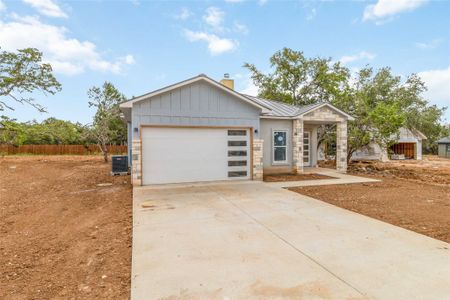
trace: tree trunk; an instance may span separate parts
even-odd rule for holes
[[[103,145],[103,150],[104,162],[107,163],[109,161],[108,150],[106,145]]]
[[[101,144],[99,143],[97,144],[103,155],[104,161],[106,164],[109,160],[108,154],[108,149],[106,145],[105,144]]]
[[[356,151],[352,149],[349,149],[347,155],[347,165],[349,164],[353,153]]]

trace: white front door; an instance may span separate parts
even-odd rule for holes
[[[142,132],[142,176],[143,184],[157,184],[221,180],[244,179],[250,179],[250,161],[249,130],[243,129],[209,128],[165,127],[143,127]]]
[[[303,141],[303,162],[304,166],[310,166],[311,164],[310,160],[311,156],[311,149],[310,140],[311,132],[307,131],[304,132]]]

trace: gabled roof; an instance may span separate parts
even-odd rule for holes
[[[133,103],[134,103],[153,97],[167,92],[199,81],[203,81],[207,82],[228,93],[233,95],[243,101],[251,105],[259,108],[265,110],[268,108],[255,102],[250,100],[250,99],[235,91],[210,78],[204,74],[199,74],[199,75],[177,83],[164,87],[134,98],[119,105],[122,108],[131,108]]]
[[[438,144],[445,144],[450,143],[450,137],[445,137],[437,141]]]
[[[334,106],[328,103],[319,103],[302,106],[298,106],[289,104],[279,101],[270,100],[248,95],[242,94],[233,90],[210,78],[204,74],[199,75],[177,83],[164,87],[134,98],[119,105],[123,112],[131,109],[134,103],[144,100],[193,83],[200,81],[204,81],[224,91],[233,95],[243,101],[261,109],[261,117],[274,118],[282,118],[291,119],[300,117],[307,113],[319,108],[326,106],[348,118],[348,120],[355,120],[352,116],[340,110]]]
[[[248,95],[243,95],[254,101],[265,106],[271,110],[261,116],[280,118],[297,118],[316,109],[326,106],[335,111],[343,115],[349,119],[347,120],[355,120],[352,116],[346,113],[332,105],[328,103],[322,102],[302,106],[298,106],[285,103],[278,101],[270,100],[252,96]]]
[[[320,102],[322,103],[313,104],[309,106],[304,106],[301,113],[297,116],[299,117],[305,115],[305,114],[315,110],[323,107],[327,107],[331,109],[346,117],[347,117],[347,119],[351,121],[355,120],[355,118],[347,113],[341,110],[329,103],[324,102]]]
[[[423,139],[427,139],[427,138],[423,133],[418,130],[414,128],[410,130],[412,131],[411,132],[418,137],[423,140]]]

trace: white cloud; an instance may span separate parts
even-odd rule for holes
[[[0,12],[4,11],[5,9],[6,11],[6,6],[2,0],[0,0]]]
[[[426,84],[428,91],[424,92],[426,97],[431,103],[436,104],[441,107],[446,106],[450,106],[450,67],[443,69],[437,69],[420,72],[418,74]],[[450,111],[447,110],[447,116],[450,122]]]
[[[186,28],[182,31],[182,35],[190,42],[196,42],[201,41],[206,42],[209,51],[212,56],[234,51],[238,47],[239,43],[236,39],[222,36],[225,34],[237,33],[246,34],[249,32],[247,26],[235,20],[232,25],[225,27],[225,12],[218,8],[213,6],[206,8],[205,14],[202,17],[204,23],[201,30],[191,30]]]
[[[225,37],[222,35],[234,33],[247,34],[249,31],[246,25],[236,21],[226,27],[225,26],[225,12],[218,8],[210,5],[206,10],[202,18],[203,22],[200,30],[183,29],[182,34],[188,41],[193,42],[204,41],[208,46],[208,51],[213,55],[217,55],[228,52],[234,51],[239,45],[239,43],[235,38]]]
[[[416,43],[416,47],[422,49],[433,49],[439,46],[444,40],[441,38],[437,39],[434,39],[429,42],[420,42]]]
[[[22,0],[26,3],[30,5],[34,8],[40,13],[44,15],[49,17],[62,18],[67,18],[68,16],[54,1],[50,0]]]
[[[268,1],[269,0],[258,0],[258,4],[261,6],[265,5]]]
[[[186,8],[182,8],[179,14],[175,15],[175,19],[182,20],[186,20],[194,14],[190,11],[190,10]]]
[[[81,41],[75,38],[68,37],[69,33],[65,27],[56,26],[43,23],[39,18],[27,16],[19,16],[13,13],[11,21],[7,22],[0,21],[0,41],[2,41],[2,49],[8,51],[15,51],[22,48],[33,47],[37,48],[44,53],[44,60],[52,64],[53,69],[57,72],[69,75],[73,75],[81,73],[88,69],[95,71],[110,72],[117,74],[121,73],[125,65],[134,63],[134,58],[130,55],[125,56],[112,61],[104,59],[102,54],[98,50],[95,44],[89,41]]]
[[[216,7],[209,7],[206,9],[206,13],[203,17],[203,20],[214,29],[218,31],[223,31],[223,29],[222,24],[224,20],[225,14],[223,11]]]
[[[184,30],[183,34],[188,41],[193,42],[199,41],[203,41],[207,42],[209,52],[213,55],[218,55],[226,52],[230,52],[235,50],[238,46],[238,42],[234,40],[225,38],[221,38],[214,34],[203,32],[197,32],[189,30]]]
[[[376,55],[369,52],[363,51],[353,55],[343,56],[338,60],[344,65],[355,61],[362,60],[373,60],[376,56]]]
[[[248,34],[249,32],[249,31],[248,27],[244,24],[241,23],[237,21],[236,20],[233,24],[233,28],[235,32],[241,33],[244,34]]]
[[[306,20],[309,21],[313,20],[317,14],[317,12],[316,8],[312,8],[309,12],[306,17]]]
[[[55,72],[67,75],[76,75],[84,72],[84,67],[81,65],[74,63],[66,61],[61,61],[49,59],[47,59],[46,62],[50,63],[52,67],[52,68]]]
[[[230,3],[240,3],[246,1],[244,0],[225,0],[225,2]]]
[[[252,96],[257,96],[258,92],[258,87],[254,85],[253,80],[252,80],[249,75],[246,79],[244,88],[241,91],[240,89],[240,93]]]
[[[364,21],[376,21],[376,25],[381,25],[396,15],[403,12],[411,11],[425,4],[429,0],[378,0],[377,4],[371,4],[366,6],[364,11],[363,18]]]
[[[122,58],[125,64],[131,65],[135,63],[135,60],[133,56],[131,55],[126,55],[126,56]]]

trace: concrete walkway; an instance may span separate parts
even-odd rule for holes
[[[357,183],[374,182],[379,182],[380,180],[375,179],[356,176],[340,173],[335,170],[331,169],[319,168],[308,168],[306,173],[312,173],[324,175],[329,176],[334,178],[330,179],[311,180],[295,181],[277,182],[265,183],[272,186],[277,187],[283,188],[305,186],[313,186],[326,185],[345,184]]]
[[[153,188],[141,187],[134,189],[132,280],[131,294],[133,299],[268,299],[448,299],[450,294],[450,245],[446,243],[330,205],[326,203],[266,183],[250,182],[192,185]],[[146,208],[140,206],[144,201],[151,206]]]

